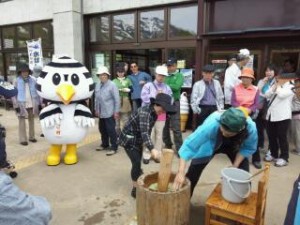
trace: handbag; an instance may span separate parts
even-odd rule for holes
[[[260,115],[262,119],[267,120],[267,118],[266,118],[269,107],[271,106],[277,95],[276,93],[270,101],[267,101],[265,98],[264,100],[262,108],[260,111]]]

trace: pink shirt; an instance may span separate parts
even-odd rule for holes
[[[166,121],[166,113],[165,113],[158,115],[157,120],[158,121]]]
[[[252,85],[247,88],[245,88],[242,84],[238,84],[240,85],[235,86],[233,90],[231,104],[235,107],[242,106],[249,109],[253,112],[258,108],[259,104],[259,93],[258,88]]]

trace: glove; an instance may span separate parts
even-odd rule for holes
[[[20,108],[18,107],[19,108],[15,108],[16,113],[20,113]]]

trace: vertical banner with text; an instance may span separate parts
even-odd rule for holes
[[[37,38],[39,39],[29,40],[31,41],[26,41],[28,50],[29,64],[29,66],[30,70],[34,70],[32,69],[37,65],[43,67],[43,58],[41,42],[41,38]]]

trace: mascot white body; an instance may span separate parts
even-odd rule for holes
[[[64,163],[70,165],[78,162],[77,151],[77,145],[86,135],[89,127],[94,126],[94,120],[91,112],[84,101],[92,96],[94,89],[94,82],[88,70],[81,64],[75,60],[65,56],[55,59],[44,67],[40,75],[37,80],[37,89],[38,93],[43,100],[47,102],[47,106],[43,108],[40,114],[40,122],[42,127],[42,131],[45,137],[51,144],[47,158],[47,164],[51,166],[58,165],[60,160],[62,145],[66,144],[66,153],[64,159]]]

